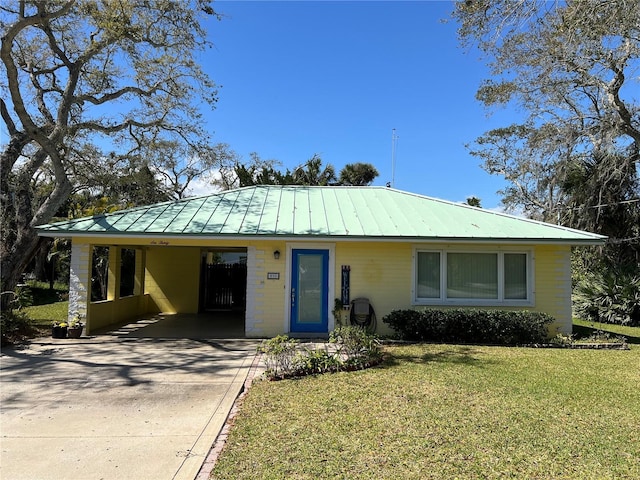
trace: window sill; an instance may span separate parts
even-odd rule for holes
[[[435,299],[431,300],[421,299],[414,299],[411,305],[418,306],[442,306],[475,307],[535,307],[535,302],[531,300],[514,300],[504,301],[480,299],[471,299],[449,300]]]

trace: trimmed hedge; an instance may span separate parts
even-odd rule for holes
[[[513,345],[545,342],[548,338],[548,326],[555,319],[546,313],[524,311],[486,310],[468,309],[430,309],[422,311],[408,310],[394,310],[383,318],[383,322],[387,324],[398,333],[401,339],[412,341],[426,341],[448,343],[459,343]]]

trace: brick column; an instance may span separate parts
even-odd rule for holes
[[[89,333],[89,312],[88,305],[90,301],[91,257],[91,245],[87,244],[79,244],[74,241],[72,247],[70,266],[69,295],[68,319],[71,320],[76,312],[86,320],[86,332]]]
[[[249,337],[261,336],[263,329],[263,321],[264,313],[263,308],[264,284],[263,273],[258,273],[264,270],[264,251],[259,251],[254,247],[248,247],[247,252],[247,281],[245,323],[245,335]],[[262,254],[258,259],[258,253]]]

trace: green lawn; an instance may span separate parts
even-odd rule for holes
[[[55,284],[53,289],[49,289],[49,284],[43,282],[32,281],[28,282],[31,299],[31,306],[23,307],[23,309],[35,329],[30,336],[51,335],[51,326],[54,321],[66,321],[68,317],[68,300],[61,301],[61,298],[68,298],[68,286],[58,283]]]
[[[41,305],[36,305],[28,307],[24,307],[23,310],[35,325],[43,325],[50,326],[55,321],[66,321],[68,314],[68,301],[62,301],[64,302],[59,302]]]
[[[22,308],[31,321],[34,331],[32,331],[29,337],[34,337],[47,336],[51,335],[51,326],[54,321],[66,321],[68,317],[68,301],[59,302],[41,305],[36,305]]]
[[[290,478],[301,479],[332,478],[377,479],[510,478],[567,479],[640,479],[640,347],[633,345],[629,351],[542,349],[440,345],[386,346],[387,360],[380,368],[276,382],[259,381],[251,388],[232,429],[228,442],[213,472],[213,478],[225,479]]]

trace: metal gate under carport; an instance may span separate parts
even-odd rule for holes
[[[200,312],[208,312],[224,310],[239,311],[245,311],[246,305],[247,267],[246,263],[235,263],[231,264],[221,263],[208,263],[204,257],[201,266],[200,299]]]

